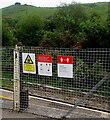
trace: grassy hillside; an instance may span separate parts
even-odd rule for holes
[[[2,13],[3,17],[8,17],[17,18],[21,17],[26,14],[34,14],[32,13],[45,17],[50,16],[54,14],[58,8],[46,8],[36,7],[28,5],[13,5],[2,9]],[[108,3],[106,2],[99,2],[99,3],[83,4],[85,8],[85,10],[89,13],[87,14],[92,14],[90,13],[94,11],[95,12],[96,12],[104,18],[106,18],[108,14]]]
[[[8,17],[6,16],[14,18],[18,17],[16,18],[18,18],[26,14],[33,14],[33,13],[41,16],[48,17],[46,16],[51,16],[53,13],[54,15],[54,13],[56,10],[56,8],[43,8],[31,6],[25,5],[13,5],[2,9],[2,13],[3,17]]]
[[[100,2],[96,3],[84,4],[85,7],[87,12],[88,12],[89,15],[94,12],[95,12],[103,18],[101,19],[106,19],[108,16],[108,2]]]

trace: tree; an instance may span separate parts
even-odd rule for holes
[[[9,46],[17,44],[17,40],[14,35],[12,30],[9,26],[8,23],[3,23],[2,26],[2,45],[5,46]]]
[[[1,20],[5,23],[8,23],[9,27],[12,27],[10,28],[15,29],[16,25],[18,21],[16,18],[6,17]]]
[[[87,40],[86,38],[85,40],[85,34],[82,32],[81,34],[79,27],[81,22],[85,21],[86,19],[86,14],[84,8],[80,5],[82,4],[73,3],[71,4],[63,4],[59,7],[57,12],[52,16],[48,19],[47,19],[45,28],[46,32],[44,33],[44,37],[40,42],[40,46],[51,47],[55,47],[72,48],[82,48]]]
[[[29,45],[37,46],[39,42],[39,37],[38,39],[39,35],[39,31],[41,31],[44,25],[44,22],[42,18],[36,15],[28,15],[24,17],[18,22],[17,26],[17,30],[16,35],[19,41],[20,43],[21,41],[24,45],[31,46]]]
[[[81,23],[80,26],[81,31],[85,34],[86,34],[86,37],[88,40],[85,45],[88,49],[88,47],[90,48],[94,48],[105,47],[103,48],[107,47],[109,42],[107,38],[107,32],[106,21],[104,22],[102,21],[100,16],[94,13],[93,13],[88,21],[87,19],[86,21]]]
[[[15,5],[21,5],[21,3],[20,2],[16,2]]]
[[[80,34],[76,35],[70,33],[72,32],[68,31],[60,32],[60,33],[56,31],[55,32],[51,32],[47,31],[44,35],[44,39],[41,40],[39,45],[45,47],[55,47],[62,48],[60,47],[65,48],[78,48],[76,49],[81,48],[82,48],[82,46],[86,40],[84,37],[85,36],[80,37],[81,35],[82,34],[78,35]]]
[[[85,21],[86,17],[86,14],[84,9],[81,4],[79,4],[74,2],[70,4],[63,4],[58,8],[58,12],[57,12],[55,16],[54,14],[53,21],[54,25],[55,25],[57,30],[61,31],[70,30],[72,32],[77,33],[79,30],[79,26],[80,22]]]

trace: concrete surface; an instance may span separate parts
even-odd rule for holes
[[[39,115],[35,115],[30,113],[22,112],[24,113],[14,111],[12,110],[6,109],[2,109],[2,118],[48,118],[46,117],[41,116]]]
[[[47,119],[52,117],[53,118],[60,118],[67,112],[70,107],[71,106],[68,106],[64,104],[60,104],[57,102],[48,101],[48,100],[46,101],[42,99],[39,99],[35,97],[30,97],[29,99],[30,103],[29,101],[29,106],[27,110],[22,113],[11,110],[13,109],[13,100],[7,99],[6,99],[2,97],[2,100],[0,100],[0,104],[3,106],[0,107],[2,110],[2,117],[5,118],[47,118]],[[98,118],[101,119],[105,118],[110,119],[110,113],[103,112],[94,110],[87,109],[83,107],[81,108],[82,107],[78,108],[69,115],[68,114],[67,118],[96,118],[94,119]],[[13,94],[9,92],[5,91],[4,91],[2,95],[9,98],[12,98]]]

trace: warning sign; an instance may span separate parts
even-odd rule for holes
[[[52,56],[48,55],[38,55],[38,74],[41,75],[48,76],[52,76]]]
[[[25,73],[36,74],[36,70],[35,59],[35,54],[31,53],[22,53],[22,57],[23,67],[23,73]]]
[[[57,56],[57,63],[58,73],[58,77],[71,78],[73,78],[73,57],[71,56]]]
[[[33,64],[33,62],[30,56],[28,55],[24,63]]]

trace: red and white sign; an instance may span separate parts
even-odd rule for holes
[[[50,55],[38,55],[38,62],[39,62],[52,63],[52,56]]]
[[[58,73],[58,77],[71,78],[73,78],[73,57],[71,56],[57,56],[57,63]]]
[[[38,55],[38,74],[41,75],[48,76],[52,76],[52,56],[50,55]]]
[[[71,56],[57,56],[57,63],[62,64],[73,64],[73,57]]]

